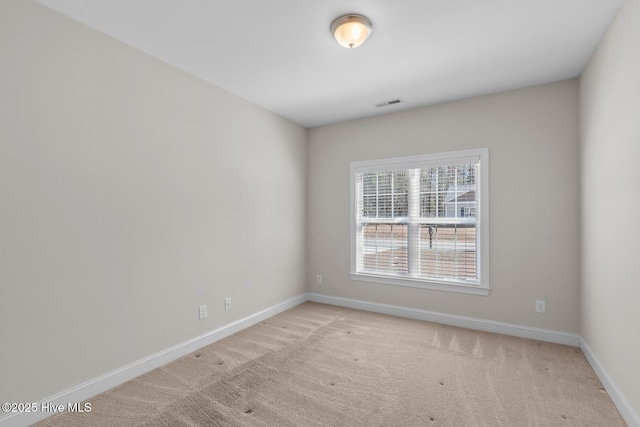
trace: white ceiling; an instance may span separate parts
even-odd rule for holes
[[[94,28],[306,127],[310,127],[575,77],[581,73],[623,0],[235,0],[37,0],[42,3]],[[351,50],[339,46],[328,31],[334,18],[346,13],[360,13],[370,18],[374,28],[371,38],[359,48]],[[377,109],[374,104],[401,97],[403,103]]]

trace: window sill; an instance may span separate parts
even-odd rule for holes
[[[451,292],[470,294],[475,295],[488,296],[490,291],[489,287],[469,285],[454,283],[433,281],[429,281],[414,279],[374,275],[359,273],[351,273],[350,275],[352,280],[379,283],[400,286],[419,288]]]

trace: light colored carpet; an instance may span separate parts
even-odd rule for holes
[[[82,414],[63,413],[44,420],[38,426],[344,426],[625,426],[624,422],[580,350],[576,348],[308,302],[294,308],[93,398],[91,412]]]

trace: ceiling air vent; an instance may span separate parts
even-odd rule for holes
[[[374,104],[376,108],[385,107],[391,105],[398,104],[404,102],[399,98],[397,99],[389,100],[387,101],[375,104]]]

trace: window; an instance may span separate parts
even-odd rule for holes
[[[489,293],[488,196],[488,149],[478,149],[438,154],[351,163],[351,218],[352,224],[351,275],[352,279],[485,295]]]

